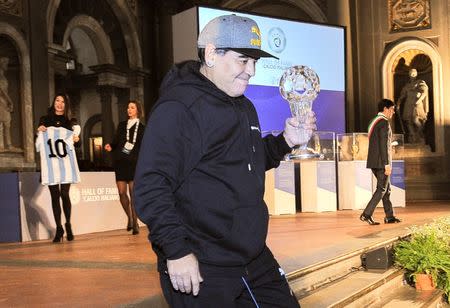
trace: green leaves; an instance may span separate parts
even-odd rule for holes
[[[432,223],[421,226],[415,226],[411,228],[411,234],[410,238],[399,242],[394,248],[394,252],[395,264],[406,269],[412,277],[417,273],[431,274],[438,287],[446,292],[447,298],[450,294],[450,216],[434,220]]]

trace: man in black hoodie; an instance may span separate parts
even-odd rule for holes
[[[282,270],[265,244],[268,226],[268,210],[263,200],[266,170],[276,167],[293,146],[305,142],[298,133],[299,123],[294,118],[287,119],[284,132],[278,136],[261,137],[260,126],[254,106],[243,94],[251,77],[255,75],[255,63],[261,57],[273,57],[261,49],[261,36],[257,24],[251,19],[234,15],[225,15],[211,20],[202,31],[198,39],[200,61],[188,61],[174,66],[167,74],[161,86],[161,95],[152,112],[143,139],[136,172],[134,193],[136,210],[140,218],[149,228],[152,247],[157,255],[161,286],[166,299],[171,307],[255,307],[299,307],[298,303],[290,290]],[[312,114],[309,122],[301,127],[311,133],[316,128]]]

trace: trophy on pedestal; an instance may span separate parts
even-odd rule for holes
[[[307,147],[309,139],[311,138],[311,132],[303,128],[303,125],[306,121],[308,116],[312,109],[312,104],[320,91],[320,83],[319,78],[315,71],[306,66],[298,65],[289,68],[284,72],[280,80],[279,87],[282,97],[288,101],[292,115],[296,118],[300,124],[298,129],[299,139],[303,142],[294,148],[292,153],[287,155],[288,160],[319,158],[319,155]]]

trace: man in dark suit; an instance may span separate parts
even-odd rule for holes
[[[391,148],[392,136],[392,131],[389,122],[395,112],[395,105],[391,100],[383,99],[378,103],[378,115],[370,122],[368,130],[369,142],[368,154],[366,167],[371,169],[377,180],[377,188],[368,204],[359,219],[366,222],[370,225],[379,225],[379,223],[373,220],[372,215],[379,201],[382,200],[383,205],[386,216],[384,220],[385,223],[397,223],[401,221],[394,216],[392,204],[390,200],[390,177],[392,170],[392,152]]]

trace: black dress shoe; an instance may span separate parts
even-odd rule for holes
[[[380,223],[373,220],[374,219],[370,216],[366,216],[363,214],[361,214],[360,219],[362,221],[366,222],[370,225],[379,225]]]
[[[384,223],[389,224],[396,223],[400,223],[401,221],[401,220],[394,216],[393,217],[389,217],[388,219],[388,217],[384,218]]]

